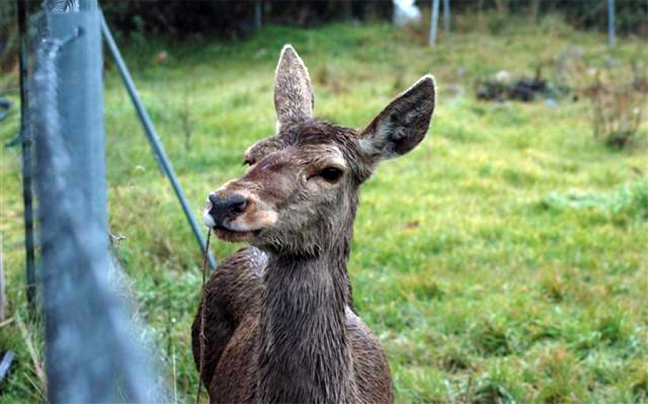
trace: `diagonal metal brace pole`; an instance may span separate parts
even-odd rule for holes
[[[101,31],[105,41],[112,56],[140,120],[142,124],[147,137],[163,169],[171,184],[203,253],[206,251],[206,241],[188,203],[181,186],[178,181],[170,161],[167,157],[151,120],[139,96],[135,85],[102,13],[101,14]],[[211,252],[208,257],[212,269],[215,269],[217,265],[216,261]]]

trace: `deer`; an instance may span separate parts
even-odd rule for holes
[[[404,155],[420,144],[427,134],[435,106],[436,84],[432,75],[426,75],[392,101],[363,129],[352,129],[314,118],[314,97],[307,68],[292,46],[286,45],[281,52],[275,74],[274,99],[277,123],[275,136],[255,142],[243,155],[247,170],[241,178],[230,181],[209,194],[202,220],[220,240],[231,242],[243,242],[247,245],[222,261],[207,281],[192,327],[192,352],[201,380],[212,403],[393,403],[393,388],[388,361],[379,341],[358,315],[353,305],[352,290],[347,267],[361,185],[368,180],[381,161]]]

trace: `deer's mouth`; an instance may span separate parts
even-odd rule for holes
[[[247,241],[258,235],[262,231],[260,230],[242,231],[234,230],[227,228],[223,226],[214,226],[213,230],[215,234],[219,239],[230,242],[242,242]]]
[[[276,213],[272,210],[259,208],[259,202],[249,195],[243,196],[235,193],[227,196],[211,193],[208,201],[203,212],[203,221],[206,226],[212,229],[217,237],[222,240],[232,242],[246,242],[260,235],[263,230],[272,226],[276,220]]]
[[[208,227],[212,229],[217,237],[222,240],[232,242],[243,242],[249,240],[260,233],[262,229],[254,230],[240,230],[234,229],[223,224],[216,223],[212,216],[210,215],[208,210],[205,210],[203,217],[204,224]]]

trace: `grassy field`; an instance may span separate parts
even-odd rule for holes
[[[645,402],[648,394],[648,158],[645,124],[639,141],[627,150],[614,150],[593,139],[588,102],[562,98],[557,108],[536,103],[488,103],[475,100],[474,83],[503,69],[518,74],[532,75],[538,65],[552,81],[554,64],[567,49],[581,48],[583,63],[596,68],[615,63],[622,69],[634,60],[647,63],[645,41],[621,38],[615,50],[608,49],[603,35],[575,31],[551,17],[534,26],[512,23],[499,28],[496,36],[473,20],[457,21],[457,34],[442,37],[434,52],[421,44],[419,38],[388,26],[355,27],[336,25],[310,30],[267,27],[246,42],[224,45],[215,40],[197,39],[180,44],[134,41],[124,50],[144,100],[197,216],[209,191],[244,172],[241,154],[253,141],[274,134],[272,91],[275,62],[282,44],[292,43],[309,67],[315,90],[317,115],[347,126],[364,126],[392,97],[429,71],[439,82],[438,105],[428,138],[409,156],[384,164],[363,188],[350,267],[358,312],[378,336],[389,356],[397,402],[572,402],[617,403]],[[106,73],[106,116],[111,233],[126,236],[117,249],[139,305],[141,318],[152,328],[161,365],[174,400],[191,402],[197,379],[190,351],[190,327],[200,294],[200,253],[166,179],[160,174],[126,94],[112,65]],[[29,339],[40,353],[41,345],[37,323],[27,321],[23,288],[22,216],[19,149],[0,150],[2,237],[12,322],[0,328],[0,348],[16,350],[20,359],[1,400],[8,403],[42,400],[42,389],[25,341]],[[15,135],[19,121],[16,115],[0,125],[0,141],[5,142]],[[221,258],[241,246],[213,242],[213,251]],[[156,62],[157,53],[168,52],[167,62]]]

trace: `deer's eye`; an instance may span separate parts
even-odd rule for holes
[[[333,167],[327,167],[322,170],[319,174],[320,178],[321,177],[328,182],[333,183],[337,182],[339,180],[343,173],[340,169]]]

